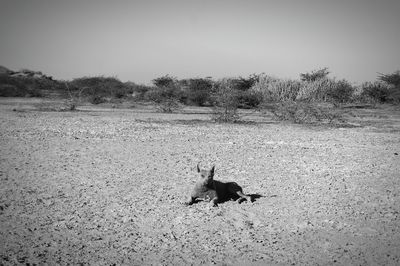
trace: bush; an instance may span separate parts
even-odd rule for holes
[[[144,100],[145,100],[145,96],[147,92],[151,89],[152,89],[152,87],[144,85],[138,85],[132,82],[129,82],[125,84],[130,87],[132,91],[132,95],[134,99],[139,101]]]
[[[327,67],[321,69],[312,71],[311,73],[301,73],[300,76],[301,81],[313,82],[320,79],[325,79],[330,72],[329,72]]]
[[[182,106],[180,102],[185,100],[184,94],[181,88],[177,79],[168,75],[162,77],[154,79],[152,82],[156,87],[149,90],[145,93],[145,99],[153,102],[156,106],[157,110],[164,112],[172,112],[177,110],[181,108]]]
[[[397,71],[391,74],[381,74],[378,76],[378,80],[380,80],[384,82],[389,85],[388,92],[386,99],[387,101],[395,104],[399,104],[400,102],[400,71]]]
[[[334,86],[334,82],[330,79],[318,79],[318,80],[307,82],[303,82],[298,92],[296,99],[298,101],[316,102],[327,101],[327,91],[331,90]]]
[[[162,87],[162,88],[155,87],[146,92],[145,97],[145,99],[153,102],[156,106],[157,110],[170,113],[175,111],[181,108],[181,103],[180,105],[179,99],[181,94],[182,93],[175,88]]]
[[[335,104],[348,102],[351,101],[354,89],[350,83],[345,80],[341,80],[337,81],[334,79],[322,78],[314,81],[308,82],[303,82],[296,98],[297,101],[318,102],[330,102]]]
[[[322,102],[344,102],[351,98],[353,90],[350,84],[345,81],[337,81],[330,79],[322,78],[312,81],[282,80],[263,75],[259,80],[252,88],[251,90],[262,95],[262,101],[260,108],[271,112],[277,119],[297,123],[313,124],[316,123],[332,123],[335,121],[343,120],[338,111],[320,104]]]
[[[327,95],[328,101],[334,103],[334,104],[350,102],[354,91],[354,87],[347,81],[343,79],[344,80],[335,81],[333,82],[334,86],[329,87],[327,91]]]
[[[240,77],[231,79],[232,84],[233,88],[237,90],[238,91],[238,95],[239,107],[242,108],[248,109],[257,107],[261,102],[262,100],[262,96],[260,93],[256,93],[255,91],[250,89],[259,81],[261,75],[252,74],[247,78]]]
[[[400,71],[398,70],[391,74],[384,74],[380,73],[378,76],[378,80],[385,82],[390,85],[392,85],[395,87],[400,87]]]
[[[0,97],[19,97],[24,95],[21,95],[21,91],[19,90],[18,90],[17,86],[10,84],[0,84]],[[23,94],[25,94],[24,92]]]
[[[284,121],[288,121],[301,124],[307,124],[326,123],[331,124],[335,122],[343,122],[343,119],[339,112],[327,106],[323,106],[313,103],[307,102],[285,101],[277,103],[267,104],[264,108],[269,111],[278,119]]]
[[[92,95],[88,97],[88,101],[91,103],[96,105],[102,103],[106,102],[106,99],[103,97],[99,95]]]
[[[162,87],[177,87],[175,86],[179,83],[178,82],[177,78],[170,76],[168,74],[166,75],[152,80],[152,83],[156,86],[161,88]]]
[[[242,91],[246,91],[250,89],[254,84],[258,82],[261,75],[253,74],[246,78],[241,77],[237,78],[232,78],[230,79],[233,87],[234,89]]]
[[[44,92],[42,91],[52,89],[58,86],[58,82],[49,79],[43,78],[39,78],[24,76],[11,76],[7,74],[0,74],[0,97],[42,97]]]
[[[395,104],[400,104],[400,87],[393,87],[393,85],[390,89],[388,98],[388,102]]]
[[[262,94],[257,92],[253,90],[249,90],[245,91],[239,91],[238,94],[238,106],[241,108],[247,109],[256,108],[259,106],[262,101]]]
[[[180,83],[182,83],[186,84],[185,93],[187,103],[202,106],[206,105],[210,103],[210,99],[211,91],[213,87],[213,83],[212,80],[208,79],[196,78],[198,79],[193,79],[185,80]]]
[[[110,77],[96,76],[98,77],[87,77],[77,78],[70,82],[69,81],[69,85],[72,91],[80,90],[84,96],[95,96],[117,98],[121,98],[133,93],[133,90],[129,85],[125,84],[116,78]]]
[[[161,102],[156,105],[157,110],[164,113],[170,113],[175,112],[181,109],[182,107],[181,103],[178,100],[174,99],[167,99],[162,102]]]
[[[291,101],[295,100],[300,89],[302,84],[301,82],[294,80],[283,80],[275,78],[268,76],[260,76],[259,81],[254,84],[251,90],[255,92],[257,96],[262,96],[262,102],[274,102],[287,101]]]
[[[387,101],[388,101],[389,94],[390,90],[390,85],[381,81],[377,81],[373,82],[365,82],[363,83],[354,90],[353,99],[354,101],[368,103],[383,103]]]
[[[213,108],[212,119],[218,122],[235,122],[239,120],[238,109],[239,104],[238,97],[239,95],[238,90],[235,89],[232,80],[228,79],[223,79],[214,84],[212,95]]]

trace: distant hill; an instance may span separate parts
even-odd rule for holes
[[[52,80],[52,77],[44,74],[40,71],[34,71],[27,69],[22,69],[22,70],[14,72],[13,71],[10,75],[14,77],[28,77],[38,79],[47,79]]]
[[[12,71],[5,67],[0,65],[0,74],[9,74],[13,72],[14,71]]]
[[[8,75],[12,77],[20,77],[25,78],[23,77],[39,79],[44,79],[53,80],[53,78],[44,74],[40,71],[35,71],[27,69],[22,69],[18,71],[14,71],[7,68],[3,66],[0,66],[0,74],[4,74]]]
[[[60,82],[56,81],[50,76],[48,76],[39,71],[34,71],[27,69],[23,69],[18,71],[14,71],[7,68],[3,66],[0,66],[0,97],[41,97],[57,90],[61,89]]]
[[[0,65],[0,97],[62,97],[64,98],[71,97],[71,92],[83,97],[88,97],[91,102],[100,102],[109,97],[118,99],[129,96],[132,96],[134,84],[125,84],[116,78],[99,76],[95,77],[87,77],[77,78],[71,81],[61,81],[54,79],[50,76],[44,74],[40,71],[35,71],[27,69],[22,69],[18,71],[14,71]]]

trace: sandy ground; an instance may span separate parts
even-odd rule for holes
[[[381,109],[359,111],[355,120],[364,126],[355,128],[309,127],[268,121],[246,124],[216,124],[208,122],[208,116],[203,111],[180,114],[158,114],[145,109],[115,109],[84,107],[78,112],[52,112],[34,111],[34,102],[22,103],[14,99],[0,99],[0,229],[0,264],[9,265],[21,264],[148,265],[262,265],[269,264],[288,265],[292,264],[351,265],[400,265],[400,111]],[[205,167],[216,164],[215,180],[235,181],[243,187],[245,193],[263,195],[253,203],[228,201],[213,209],[205,201],[187,207],[183,205],[197,178],[195,168],[199,161]]]

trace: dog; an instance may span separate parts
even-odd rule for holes
[[[201,200],[210,202],[211,206],[216,207],[218,203],[224,202],[232,199],[236,200],[240,203],[243,201],[247,201],[251,202],[253,201],[251,196],[244,194],[242,188],[235,182],[221,182],[214,179],[215,165],[209,170],[201,170],[199,164],[197,166],[197,171],[199,175],[199,179],[196,183],[191,193],[190,198],[185,204],[187,205],[191,205],[196,202]]]

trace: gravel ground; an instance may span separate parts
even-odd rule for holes
[[[26,108],[16,102],[1,100],[0,105],[0,182],[0,264],[9,265],[22,264],[157,265],[254,265],[277,264],[400,265],[400,112],[380,110],[365,111],[355,118],[364,127],[350,128],[308,127],[267,121],[247,124],[216,124],[208,122],[204,112],[166,115],[153,113],[148,110],[83,108],[78,112],[41,112]],[[263,195],[252,203],[228,201],[213,209],[205,201],[187,207],[183,204],[196,180],[196,165],[199,161],[205,167],[216,165],[215,180],[234,181],[241,185],[245,193]]]

